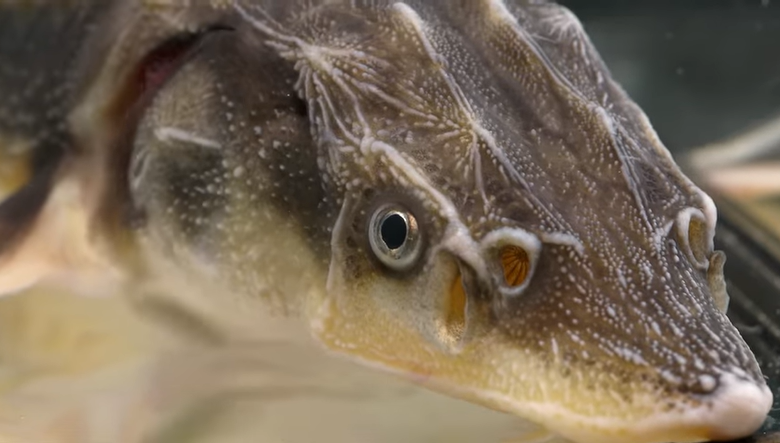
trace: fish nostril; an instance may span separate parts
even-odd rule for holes
[[[520,286],[524,283],[528,276],[530,268],[530,259],[526,251],[521,247],[513,245],[503,247],[500,251],[500,260],[502,265],[504,278],[507,285],[511,287],[516,287]]]
[[[451,340],[455,343],[460,342],[464,335],[466,328],[466,324],[467,306],[468,300],[463,280],[463,276],[460,270],[452,285],[446,306],[445,315],[445,326],[449,335]]]
[[[708,222],[703,212],[696,208],[687,208],[678,214],[677,225],[677,233],[679,245],[691,262],[697,267],[701,269],[706,269],[709,265],[709,258],[714,249],[714,226]]]
[[[691,253],[696,262],[706,262],[708,257],[710,248],[706,225],[704,221],[695,218],[691,218],[688,228],[688,242],[690,246]]]
[[[512,297],[521,294],[530,284],[541,249],[541,241],[532,233],[519,228],[507,228],[498,229],[486,235],[481,241],[482,247],[495,283],[499,292],[506,296]]]

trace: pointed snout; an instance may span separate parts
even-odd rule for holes
[[[659,396],[649,401],[655,404],[656,411],[638,419],[628,420],[616,420],[612,417],[606,416],[600,418],[594,417],[558,421],[558,432],[565,437],[580,443],[694,443],[712,441],[731,441],[749,436],[758,430],[764,422],[772,406],[773,396],[767,385],[730,374],[724,374],[718,379],[710,379],[705,383],[717,383],[717,387],[708,395],[697,394],[686,397],[670,399]]]
[[[717,381],[718,386],[704,404],[687,412],[691,423],[700,423],[703,431],[702,439],[722,441],[742,438],[758,430],[765,420],[771,408],[773,401],[773,395],[766,384],[738,377],[732,374],[722,374]]]
[[[697,396],[689,403],[684,400],[675,400],[675,407],[668,411],[647,417],[625,436],[631,438],[614,438],[615,442],[659,442],[687,443],[709,441],[727,441],[746,437],[757,431],[765,421],[773,402],[773,395],[766,384],[743,378],[730,374],[725,374],[716,379],[709,379],[705,383],[717,383],[717,387],[710,394]],[[603,443],[604,439],[596,439]]]

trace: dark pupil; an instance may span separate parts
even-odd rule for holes
[[[381,235],[382,239],[388,248],[392,250],[399,248],[404,244],[407,236],[407,226],[404,218],[398,214],[392,214],[384,219],[381,226]]]

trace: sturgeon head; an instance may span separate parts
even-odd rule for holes
[[[76,89],[67,124],[83,155],[62,167],[62,176],[84,176],[96,163],[118,173],[101,179],[110,192],[89,194],[102,203],[88,213],[96,220],[125,200],[137,216],[132,227],[121,217],[108,219],[135,233],[143,245],[184,268],[199,263],[231,296],[209,293],[218,305],[271,305],[301,316],[311,334],[329,351],[403,376],[438,391],[529,419],[578,442],[685,442],[743,437],[759,427],[773,401],[754,356],[727,317],[722,253],[712,249],[717,214],[712,200],[683,175],[641,111],[615,83],[575,17],[564,7],[543,1],[500,0],[424,1],[241,1],[183,6],[174,1],[142,5],[119,2],[105,14],[77,72],[92,82]],[[142,98],[117,122],[116,104],[136,94]],[[128,90],[123,85],[138,78],[138,65],[152,87]],[[198,37],[182,42],[179,33]]]

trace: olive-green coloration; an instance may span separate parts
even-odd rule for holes
[[[0,293],[9,294],[0,305],[0,360],[10,368],[0,384],[0,441],[73,442],[140,441],[399,442],[486,442],[528,437],[527,421],[579,443],[635,443],[686,442],[743,437],[759,427],[773,400],[753,355],[725,314],[728,302],[722,271],[725,257],[712,248],[717,213],[711,199],[682,174],[640,110],[613,81],[577,19],[566,8],[540,0],[279,1],[265,0],[117,0],[0,8],[0,190],[8,195],[0,207]]]

